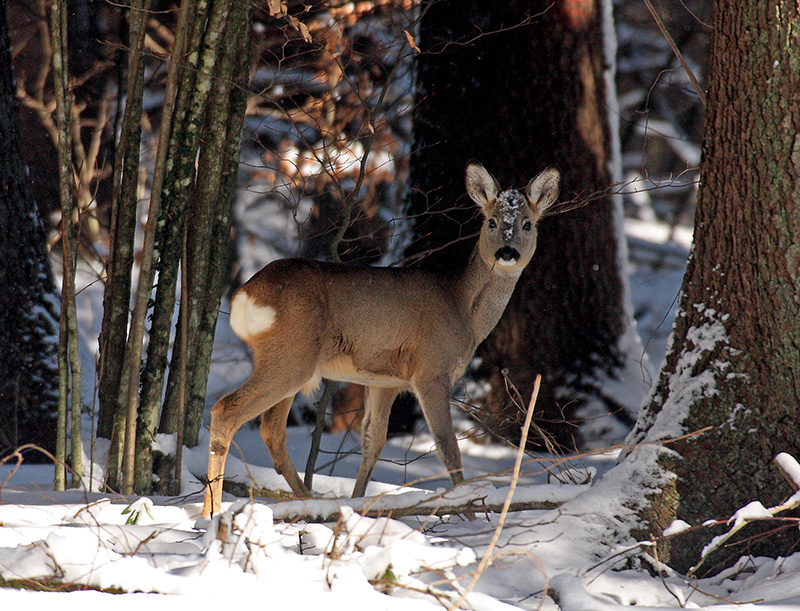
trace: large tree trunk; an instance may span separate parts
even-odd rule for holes
[[[456,10],[451,2],[431,2],[421,24],[418,102],[414,113],[416,139],[411,161],[410,213],[419,216],[410,253],[433,251],[422,264],[442,268],[465,262],[477,224],[472,209],[464,204],[463,171],[469,158],[478,158],[498,179],[502,187],[519,187],[547,165],[556,164],[563,173],[562,200],[587,201],[586,207],[542,222],[537,252],[522,278],[502,320],[482,348],[483,372],[491,380],[490,409],[497,413],[494,426],[512,436],[520,430],[515,407],[509,404],[502,372],[527,396],[538,372],[545,376],[537,412],[538,423],[563,444],[572,445],[577,430],[571,422],[575,415],[635,411],[642,396],[615,397],[604,392],[603,381],[622,377],[628,355],[620,346],[622,337],[634,339],[620,271],[616,213],[609,191],[612,181],[609,169],[611,139],[607,119],[602,1],[548,3],[544,2],[500,4],[477,0]]]
[[[45,246],[45,238],[35,202],[30,195],[27,176],[20,152],[20,140],[17,124],[18,112],[13,75],[6,15],[6,0],[0,0],[0,288],[0,415],[0,457],[23,443],[36,443],[54,452],[55,421],[58,400],[58,379],[56,353],[58,302]]]
[[[695,526],[713,518],[724,518],[755,499],[767,506],[776,505],[791,492],[772,460],[781,451],[800,457],[800,326],[797,319],[800,300],[800,74],[800,16],[794,4],[778,0],[745,0],[715,3],[709,75],[708,112],[693,252],[683,284],[683,294],[670,351],[648,406],[642,413],[631,441],[657,441],[710,426],[706,433],[668,445],[675,452],[662,453],[658,463],[667,482],[642,514],[648,524],[646,531],[657,534],[676,518]],[[744,553],[773,556],[790,552],[799,543],[795,524],[783,530],[712,555],[705,563],[706,570],[716,571]],[[659,557],[684,572],[699,561],[701,549],[717,531],[705,531],[683,537],[659,550]],[[754,525],[744,534],[755,535]]]

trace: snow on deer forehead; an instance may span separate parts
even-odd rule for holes
[[[519,215],[521,210],[524,210],[523,206],[529,205],[524,197],[518,190],[510,189],[499,194],[496,200],[495,205],[497,211],[501,217],[504,227],[504,235],[507,240],[511,238],[516,219]]]

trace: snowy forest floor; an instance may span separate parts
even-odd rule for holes
[[[321,498],[278,502],[225,499],[222,513],[211,521],[199,519],[203,488],[198,479],[207,467],[207,436],[184,453],[183,496],[139,499],[75,490],[53,493],[51,466],[0,466],[0,602],[3,608],[61,606],[167,609],[177,604],[234,607],[256,604],[273,609],[435,609],[456,607],[488,610],[510,608],[603,611],[626,607],[670,609],[692,608],[784,610],[800,608],[800,554],[779,560],[751,558],[715,578],[690,582],[667,571],[654,575],[646,568],[634,540],[619,548],[618,526],[631,516],[612,515],[615,497],[625,485],[625,471],[612,470],[617,452],[613,449],[572,457],[526,455],[513,499],[537,508],[509,513],[501,531],[498,512],[481,512],[482,504],[500,508],[508,495],[516,448],[463,439],[465,473],[476,480],[451,492],[425,430],[389,440],[368,489],[371,499],[347,500],[359,462],[357,437],[342,435],[325,435],[314,488]],[[667,242],[664,227],[629,221],[627,228],[631,259],[631,289],[642,341],[655,366],[663,357],[688,249],[688,234]],[[275,474],[256,427],[244,426],[237,435],[225,474],[263,487],[287,489],[283,479]],[[250,370],[242,348],[221,332],[209,399],[238,385]],[[413,515],[398,519],[361,517],[353,508],[391,509],[464,503],[465,499],[481,499],[473,522],[458,516]],[[82,332],[90,352],[100,324],[95,289],[82,292]],[[305,425],[289,429],[289,445],[295,465],[304,465],[311,438]],[[469,593],[465,591],[487,549],[493,545],[492,560]],[[470,422],[459,418],[459,427],[468,428]],[[325,524],[317,520],[338,514]]]

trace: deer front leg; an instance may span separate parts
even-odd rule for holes
[[[261,416],[260,433],[271,455],[274,469],[285,478],[295,495],[302,498],[311,496],[311,492],[299,476],[288,454],[286,443],[286,426],[288,415],[290,411],[294,395],[290,395],[275,405]]]
[[[415,389],[418,398],[428,427],[434,439],[438,454],[447,469],[454,486],[462,482],[464,478],[460,451],[454,430],[450,410],[450,386],[442,379],[437,378],[418,383]]]
[[[357,497],[364,497],[366,489],[376,463],[385,444],[391,407],[394,399],[399,392],[399,389],[391,388],[367,387],[365,391],[365,411],[361,427],[361,436],[362,458],[352,496]]]

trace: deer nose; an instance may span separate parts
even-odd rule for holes
[[[495,256],[498,261],[501,265],[513,265],[520,257],[519,252],[515,249],[509,246],[504,246],[496,251]]]

